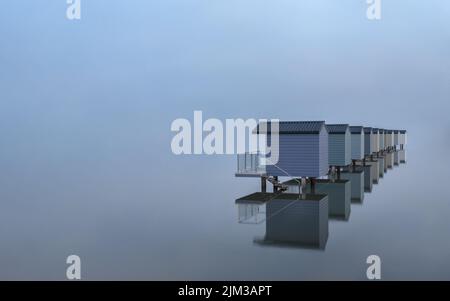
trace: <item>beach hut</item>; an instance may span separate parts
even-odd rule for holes
[[[393,131],[391,130],[385,130],[385,144],[387,149],[390,150],[393,148],[394,144],[394,138]]]
[[[364,136],[363,127],[361,126],[350,126],[351,140],[351,159],[354,160],[362,160],[364,157]]]
[[[324,121],[279,121],[279,149],[278,162],[272,165],[269,161],[265,167],[266,176],[311,177],[318,177],[326,175],[328,171],[328,134]],[[260,123],[253,132],[259,135],[267,135],[267,144],[271,145],[272,136],[270,122],[267,122],[265,127],[261,127]]]
[[[385,145],[385,149],[388,151],[392,145],[391,144],[391,140],[389,132],[389,130],[385,129],[384,132]]]
[[[266,232],[264,238],[258,238],[253,241],[261,246],[282,246],[324,249],[328,238],[328,226],[329,222],[328,211],[328,196],[325,194],[311,194],[303,195],[304,199],[300,198],[298,194],[282,193],[277,196],[266,204]]]
[[[371,143],[372,149],[372,153],[376,153],[380,150],[379,147],[379,129],[377,128],[372,128],[372,135],[371,139],[372,139]]]
[[[400,133],[399,130],[393,130],[394,146],[395,147],[399,145],[400,138],[399,140]]]
[[[379,149],[380,151],[384,151],[385,147],[385,142],[384,129],[378,129],[379,137]]]
[[[349,126],[348,124],[327,124],[326,128],[328,132],[328,164],[331,166],[348,166],[351,162],[351,136]]]
[[[370,156],[371,155],[373,151],[372,140],[372,128],[370,127],[364,127],[364,153],[366,156]]]
[[[392,148],[391,146],[391,150],[395,147],[394,138],[394,130],[389,130],[390,138],[391,139],[390,141]]]
[[[403,149],[406,144],[406,137],[407,131],[405,130],[400,130],[399,133],[399,141],[400,149]]]

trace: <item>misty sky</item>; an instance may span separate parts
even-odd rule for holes
[[[3,129],[17,130],[17,120],[23,128],[26,122],[45,120],[52,125],[68,126],[67,117],[79,114],[89,119],[118,118],[113,112],[122,111],[122,118],[136,119],[135,113],[148,116],[152,125],[148,130],[164,135],[174,117],[192,117],[192,110],[200,109],[212,117],[270,117],[284,119],[324,119],[331,122],[368,123],[378,126],[407,128],[426,121],[436,126],[448,126],[450,83],[450,3],[440,0],[422,1],[416,0],[382,1],[382,20],[377,22],[366,20],[366,1],[302,1],[220,0],[110,1],[104,0],[82,1],[82,20],[70,22],[65,17],[66,1],[20,1],[3,2],[0,12],[0,36],[3,44],[0,50],[1,120]]]
[[[0,198],[3,202],[0,224],[0,234],[7,248],[0,252],[0,260],[4,273],[16,273],[17,279],[30,274],[19,259],[23,244],[41,254],[61,249],[61,256],[67,253],[65,237],[87,244],[105,237],[108,227],[97,233],[91,228],[99,221],[130,223],[150,205],[157,219],[174,215],[182,221],[189,218],[176,206],[167,209],[167,202],[185,203],[178,197],[188,191],[201,197],[203,188],[212,193],[220,181],[231,181],[236,162],[234,157],[174,156],[170,151],[171,132],[169,127],[175,118],[193,118],[193,110],[203,110],[204,118],[277,118],[281,120],[323,120],[333,123],[407,129],[410,150],[434,146],[441,151],[450,144],[450,2],[446,0],[382,0],[382,20],[368,21],[365,0],[82,0],[81,21],[66,20],[66,0],[11,0],[0,3]],[[418,166],[441,172],[438,166],[429,164],[416,156]],[[76,232],[70,222],[78,223],[76,213],[88,214]],[[140,226],[134,225],[124,236],[139,233]],[[30,236],[35,229],[43,229],[43,233]],[[17,230],[3,232],[17,223]],[[29,264],[45,264],[35,260],[30,259]],[[217,204],[232,204],[216,199]],[[195,225],[196,218],[185,225]]]

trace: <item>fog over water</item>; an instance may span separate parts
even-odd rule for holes
[[[382,258],[382,279],[450,279],[450,238],[450,200],[448,191],[450,86],[450,4],[443,1],[384,1],[382,21],[372,22],[365,18],[366,2],[319,0],[236,1],[171,0],[159,1],[83,1],[82,20],[74,22],[65,19],[66,1],[22,1],[3,3],[0,15],[0,155],[0,279],[65,279],[67,256],[75,253],[82,258],[82,279],[203,280],[247,280],[366,279],[366,257],[374,253]],[[330,220],[328,241],[324,250],[255,245],[254,240],[265,235],[265,223],[254,225],[239,224],[235,199],[260,190],[258,179],[235,178],[236,156],[173,155],[170,145],[173,134],[169,127],[175,118],[193,119],[193,110],[202,110],[205,118],[278,118],[282,120],[325,120],[329,123],[341,123],[408,130],[407,163],[389,170],[360,205],[352,204],[349,221]]]

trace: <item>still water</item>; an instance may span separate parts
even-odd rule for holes
[[[66,20],[66,1],[2,1],[0,12],[0,226],[0,280],[66,279],[66,257],[74,253],[81,257],[81,279],[168,280],[252,280],[366,279],[366,258],[374,253],[382,259],[382,279],[450,279],[450,215],[449,188],[450,110],[449,1],[386,1],[386,14],[381,22],[367,22],[365,1],[111,1],[114,5],[105,5],[106,1],[83,1],[81,22]],[[378,184],[360,178],[363,196],[354,191],[350,206],[342,219],[329,219],[327,241],[322,235],[323,248],[316,249],[264,243],[268,237],[273,243],[281,234],[288,239],[303,237],[286,232],[278,223],[295,217],[294,211],[284,211],[274,219],[256,224],[240,224],[235,200],[260,190],[259,180],[235,178],[236,160],[234,156],[175,156],[171,150],[171,123],[178,118],[192,119],[194,110],[204,110],[204,118],[276,118],[282,120],[314,120],[408,130],[407,161],[396,167],[394,157],[380,164]]]
[[[425,148],[413,147],[407,151],[405,161],[397,154],[390,159],[384,172],[384,163],[378,165],[378,183],[363,194],[363,200],[352,200],[348,217],[328,219],[328,237],[320,236],[321,247],[276,243],[277,239],[307,237],[314,231],[305,220],[296,220],[294,216],[302,214],[302,208],[278,206],[264,209],[281,214],[268,221],[262,209],[257,223],[242,223],[236,199],[260,190],[260,181],[254,178],[234,178],[236,159],[231,156],[218,157],[161,155],[157,160],[142,151],[135,151],[136,143],[113,143],[102,148],[68,150],[47,148],[42,146],[30,151],[16,152],[9,164],[5,161],[1,179],[3,184],[0,217],[0,279],[65,279],[66,257],[72,254],[80,255],[82,263],[82,279],[174,280],[275,280],[366,279],[366,258],[374,253],[382,259],[382,279],[450,279],[450,241],[448,233],[450,227],[448,193],[446,182],[448,159],[435,149],[434,156],[423,156]]]

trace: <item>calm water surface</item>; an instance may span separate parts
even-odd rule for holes
[[[382,279],[450,279],[450,212],[449,189],[450,110],[449,1],[384,1],[382,22],[369,22],[366,17],[367,4],[363,1],[229,1],[168,0],[154,1],[82,1],[82,20],[72,22],[65,18],[66,1],[2,1],[0,12],[0,229],[0,279],[66,279],[66,257],[74,253],[82,259],[82,279],[211,280],[217,279],[236,280],[366,279],[366,257],[374,253],[382,258]],[[202,110],[205,118],[277,118],[281,120],[314,120],[408,130],[407,163],[389,170],[359,206],[352,204],[348,221],[329,220],[329,236],[324,250],[263,246],[253,242],[266,234],[265,223],[250,225],[238,223],[236,199],[259,190],[259,180],[235,178],[236,158],[232,156],[176,156],[172,154],[170,124],[177,118],[193,119],[193,110]]]
[[[82,258],[82,279],[144,279],[153,280],[192,279],[236,279],[240,280],[257,279],[297,280],[310,279],[365,279],[366,257],[374,253],[382,258],[382,279],[450,279],[450,240],[447,233],[450,228],[447,176],[448,159],[439,148],[426,150],[426,146],[410,145],[406,156],[408,162],[389,170],[370,193],[366,193],[363,204],[352,204],[349,221],[329,220],[329,236],[324,250],[263,246],[254,242],[266,234],[265,224],[238,224],[238,212],[235,199],[259,190],[259,180],[234,177],[235,157],[177,156],[161,151],[158,160],[145,151],[145,145],[140,149],[135,148],[138,140],[132,140],[126,134],[115,139],[90,142],[92,147],[77,145],[88,138],[51,136],[35,143],[33,150],[25,148],[14,153],[14,160],[5,163],[1,173],[3,185],[0,215],[0,279],[65,279],[65,257],[75,253]],[[62,145],[53,144],[55,139],[61,139]],[[162,142],[158,148],[165,149]]]

